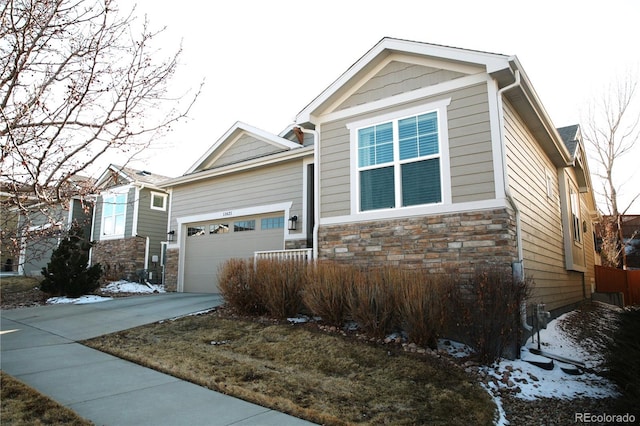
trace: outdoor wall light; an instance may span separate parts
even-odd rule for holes
[[[296,228],[298,217],[297,215],[293,215],[295,216],[291,216],[288,221],[288,230],[296,230]]]
[[[168,239],[169,242],[173,242],[173,241],[175,234],[175,230],[172,230],[167,233]]]

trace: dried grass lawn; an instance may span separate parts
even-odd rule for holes
[[[93,423],[81,418],[74,412],[43,395],[10,376],[0,371],[1,407],[0,418],[3,425],[23,426],[54,425],[83,426],[93,425]]]
[[[209,388],[318,423],[331,425],[354,424],[493,424],[496,407],[476,379],[465,374],[461,368],[444,358],[426,355],[407,354],[401,351],[368,344],[338,335],[321,331],[316,326],[279,324],[270,320],[256,321],[231,316],[223,310],[145,326],[93,339],[84,343],[89,346]]]

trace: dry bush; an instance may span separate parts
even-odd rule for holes
[[[383,337],[391,332],[397,324],[396,305],[396,288],[402,280],[402,270],[388,266],[365,271],[357,271],[353,276],[353,281],[348,302],[349,310],[352,318],[364,332],[374,337]]]
[[[254,268],[253,261],[248,259],[230,259],[220,266],[218,276],[218,283],[220,291],[224,299],[227,304],[241,313],[249,315],[260,315],[266,312],[258,291]]]
[[[302,294],[302,289],[305,287],[307,263],[293,260],[257,260],[256,265],[255,276],[257,292],[269,314],[277,318],[285,318],[295,316],[300,313],[303,307]]]
[[[515,348],[518,343],[518,333],[520,329],[519,314],[521,303],[529,297],[532,284],[531,279],[519,280],[515,279],[510,268],[488,264],[476,266],[474,275],[460,292],[457,310],[463,315],[460,325],[468,343],[474,348],[480,361],[489,364],[500,358],[511,345]]]
[[[407,334],[409,340],[421,346],[427,346],[433,348],[437,347],[437,339],[441,334],[453,311],[449,307],[449,297],[453,291],[455,278],[450,275],[440,274],[431,274],[425,270],[404,271],[403,276],[396,289],[397,294],[396,298],[401,327]]]
[[[334,325],[341,326],[346,318],[348,311],[348,300],[350,291],[354,281],[354,274],[359,272],[353,267],[344,265],[340,265],[332,262],[319,262],[308,268],[308,276],[306,285],[303,294],[303,302],[312,314],[319,316],[326,322]]]

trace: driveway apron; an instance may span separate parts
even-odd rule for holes
[[[5,372],[73,410],[83,417],[99,425],[307,425],[311,423],[195,385],[84,346],[75,342],[122,330],[210,309],[222,304],[221,296],[214,294],[166,293],[157,295],[120,298],[105,302],[80,305],[57,305],[2,311],[0,315],[0,367]]]

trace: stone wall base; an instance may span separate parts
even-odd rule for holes
[[[169,292],[169,291],[173,292],[177,291],[178,270],[179,258],[179,249],[167,249],[165,257],[164,282],[165,291]]]
[[[95,243],[92,249],[92,253],[91,264],[101,263],[103,270],[103,274],[102,279],[106,281],[128,280],[134,282],[139,282],[141,273],[145,268],[144,264],[146,244],[146,238],[142,237],[130,237],[132,238],[99,241]]]
[[[387,264],[410,268],[425,268],[435,273],[447,272],[454,269],[462,275],[469,275],[473,273],[476,264],[485,263],[502,264],[509,267],[517,258],[515,219],[508,208],[482,211],[385,220],[321,226],[319,232],[319,258],[360,265],[364,267]]]

